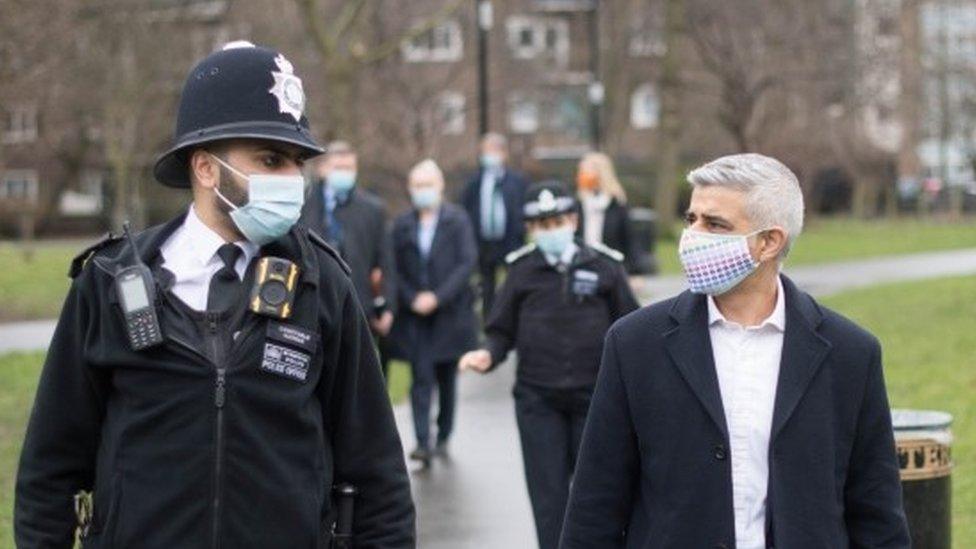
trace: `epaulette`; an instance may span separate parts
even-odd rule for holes
[[[529,243],[511,252],[505,256],[505,261],[507,264],[511,264],[526,256],[536,249],[536,243]]]
[[[113,243],[122,240],[122,235],[114,235],[110,231],[101,240],[90,246],[77,255],[72,261],[68,272],[68,276],[73,279],[79,275],[91,257],[100,250]]]
[[[621,252],[615,249],[609,247],[601,243],[596,242],[590,245],[591,248],[600,253],[618,262],[623,262],[626,256]]]
[[[325,251],[335,259],[347,276],[351,276],[351,269],[347,263],[342,258],[339,252],[332,246],[320,235],[314,230],[309,228],[307,231],[309,238],[313,243]]]

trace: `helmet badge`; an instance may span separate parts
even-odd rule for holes
[[[556,209],[557,205],[554,194],[549,189],[545,189],[538,195],[538,208],[540,212],[550,212]]]
[[[269,89],[269,93],[273,95],[278,100],[279,112],[289,114],[298,122],[301,118],[304,110],[305,100],[301,79],[295,75],[293,65],[280,53],[274,60],[279,70],[271,73],[274,79],[274,85]]]

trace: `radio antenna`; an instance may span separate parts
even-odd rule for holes
[[[123,231],[126,238],[133,252],[134,256],[134,260],[136,264],[141,266],[144,265],[133,237],[130,230],[130,224],[127,219],[123,224]]]

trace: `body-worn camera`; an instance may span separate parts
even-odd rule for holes
[[[262,257],[258,262],[255,280],[249,300],[249,307],[252,312],[281,319],[289,318],[292,312],[299,272],[298,265],[288,260],[276,257]]]

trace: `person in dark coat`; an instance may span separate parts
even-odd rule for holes
[[[167,223],[133,234],[131,243],[111,236],[80,254],[71,265],[72,283],[43,367],[21,454],[14,506],[15,544],[22,549],[73,548],[78,535],[81,547],[196,548],[230,547],[305,548],[330,546],[334,523],[333,484],[352,484],[357,491],[349,530],[358,548],[414,548],[414,511],[399,437],[368,330],[343,261],[323,239],[297,224],[304,193],[303,160],[322,151],[309,134],[301,82],[287,58],[271,49],[238,42],[208,56],[191,71],[182,92],[175,144],[157,162],[153,173],[160,183],[194,192],[192,206]],[[274,291],[265,293],[270,308],[255,309],[251,294],[272,258],[287,262],[287,283],[271,282],[261,288],[291,288],[294,298],[278,302]],[[142,271],[136,279],[118,273],[133,267]]]
[[[626,192],[618,179],[611,159],[605,153],[591,152],[583,156],[578,165],[577,178],[577,195],[579,202],[580,221],[578,225],[577,236],[589,245],[601,244],[624,253],[624,264],[629,274],[635,271],[635,262],[640,252],[634,248],[636,242],[631,236],[631,227]]]
[[[560,182],[546,182],[530,186],[525,205],[525,216],[534,242],[508,256],[510,269],[485,328],[486,348],[468,353],[460,361],[459,368],[485,372],[499,365],[514,346],[518,355],[517,380],[514,390],[517,420],[521,441],[526,478],[540,549],[555,549],[559,538],[582,429],[597,376],[604,335],[614,321],[638,307],[621,264],[622,254],[603,246],[590,247],[573,239],[576,226],[575,201]]]
[[[386,209],[381,199],[358,184],[358,160],[355,150],[346,142],[336,141],[329,144],[324,155],[315,159],[312,168],[313,178],[300,222],[320,233],[341,255],[352,271],[352,280],[380,351],[384,375],[388,372],[388,343],[386,339],[392,326],[395,313],[395,274],[389,238]]]
[[[522,207],[527,185],[526,179],[508,166],[508,147],[506,138],[502,134],[488,133],[481,140],[480,147],[479,170],[469,179],[462,192],[460,202],[468,213],[475,233],[478,246],[478,264],[482,297],[482,315],[487,318],[494,300],[498,270],[503,267],[505,256],[525,244],[525,230],[522,215]]]
[[[425,160],[411,170],[408,186],[414,208],[395,218],[392,237],[396,266],[399,275],[398,294],[400,312],[393,326],[394,354],[410,363],[412,374],[411,398],[417,445],[410,457],[427,465],[432,455],[430,445],[430,411],[433,390],[436,384],[439,397],[435,454],[445,455],[454,422],[456,395],[456,366],[459,356],[476,346],[477,331],[472,291],[469,281],[477,260],[473,233],[467,216],[461,208],[443,201],[444,180],[442,172],[433,160]]]
[[[822,306],[780,273],[781,263],[803,226],[803,196],[795,175],[777,160],[753,153],[720,158],[689,173],[693,190],[679,252],[690,290],[618,320],[607,335],[599,378],[585,429],[560,547],[574,549],[726,547],[740,549],[888,548],[907,549],[910,545],[878,340],[859,326]]]

